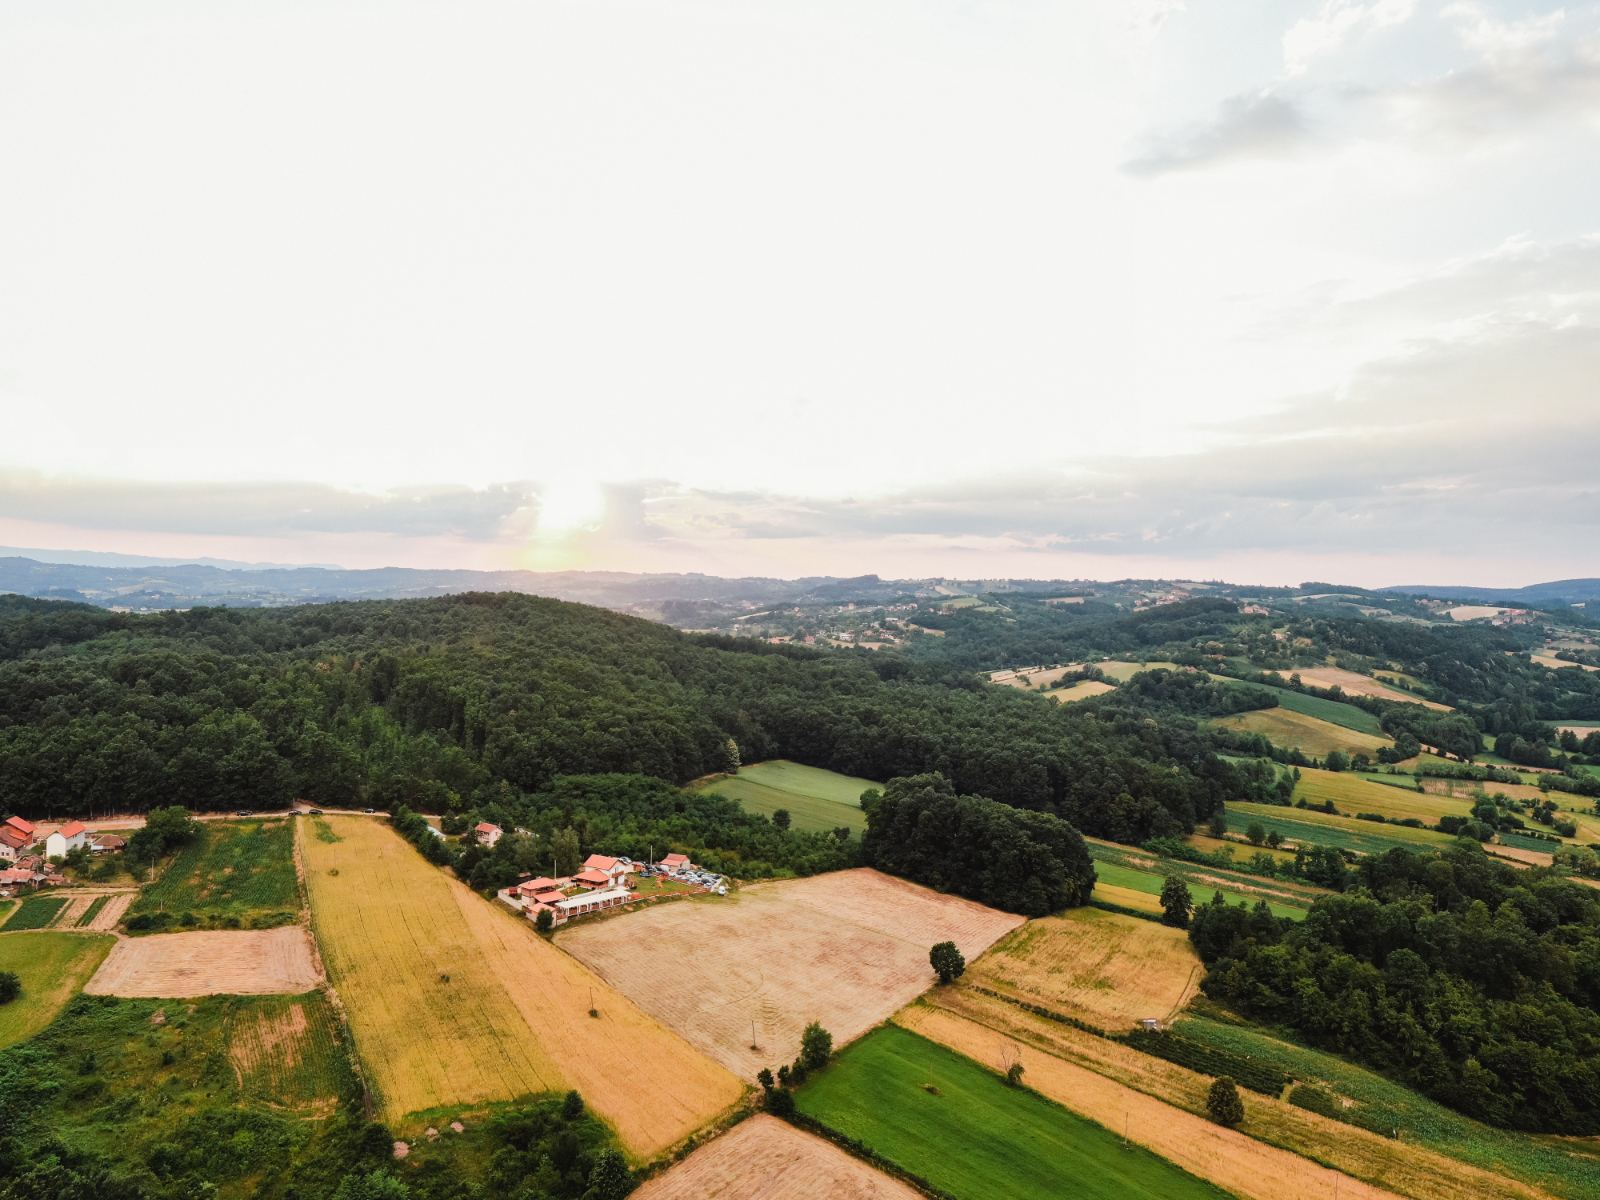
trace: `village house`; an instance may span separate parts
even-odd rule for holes
[[[37,888],[42,880],[41,876],[28,869],[19,867],[0,869],[0,892],[9,895],[25,889]]]
[[[503,836],[503,830],[497,825],[487,822],[480,822],[474,828],[474,837],[477,843],[487,848],[493,848]]]
[[[537,920],[540,911],[550,911],[553,924],[560,925],[574,917],[615,908],[628,904],[637,899],[637,895],[624,887],[594,891],[571,897],[565,897],[558,893],[550,893],[539,897],[525,909],[530,919]]]
[[[115,834],[96,834],[91,836],[90,845],[91,852],[96,855],[108,853],[120,852],[126,848],[127,843],[125,838]]]
[[[658,865],[667,872],[674,872],[694,870],[695,866],[687,856],[679,853],[673,853],[665,856]]]
[[[583,863],[583,873],[578,877],[581,882],[585,875],[592,873],[602,874],[611,886],[620,886],[625,885],[630,865],[617,858],[598,854],[591,854]]]
[[[47,837],[45,842],[47,859],[63,858],[71,851],[86,845],[88,841],[88,831],[85,825],[77,821],[71,821]]]
[[[10,861],[14,862],[31,843],[31,839],[10,826],[0,827],[0,860]]]
[[[612,882],[610,877],[603,871],[596,869],[587,869],[580,872],[573,877],[573,882],[587,889],[593,890],[610,888]]]

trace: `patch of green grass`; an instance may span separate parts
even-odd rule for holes
[[[26,935],[0,936],[0,970],[17,973],[23,987],[20,997],[0,1007],[0,1048],[24,1040],[44,1028],[92,975],[116,941],[112,936],[40,931]]]
[[[334,831],[330,823],[322,817],[311,817],[313,833],[318,840],[326,844],[335,844],[343,839]]]
[[[882,785],[867,780],[784,760],[770,760],[741,768],[737,775],[712,777],[691,785],[693,790],[714,793],[738,802],[745,810],[769,816],[780,808],[790,812],[793,829],[805,832],[827,832],[845,826],[857,834],[865,830],[865,815],[858,804],[862,792]]]
[[[293,860],[293,829],[287,820],[206,822],[196,839],[181,850],[157,882],[146,888],[126,915],[129,932],[217,928],[264,928],[293,923],[299,916],[300,896]]]
[[[1365,853],[1382,853],[1397,846],[1409,848],[1450,845],[1455,839],[1435,831],[1359,820],[1355,818],[1321,813],[1317,810],[1238,802],[1229,802],[1228,807],[1231,828],[1258,822],[1268,833],[1276,831],[1284,838],[1298,843],[1323,845]]]
[[[1600,1195],[1600,1158],[1571,1152],[1562,1141],[1500,1130],[1478,1123],[1372,1071],[1353,1065],[1333,1055],[1285,1041],[1256,1027],[1217,1021],[1191,1012],[1177,1019],[1173,1030],[1184,1038],[1272,1065],[1297,1080],[1321,1086],[1355,1104],[1352,1109],[1335,1108],[1335,1116],[1390,1135],[1397,1129],[1403,1141],[1414,1142],[1458,1160],[1529,1183],[1572,1200]]]
[[[1269,691],[1277,697],[1281,707],[1354,731],[1375,736],[1386,737],[1376,715],[1348,703],[1307,695],[1288,688],[1251,682],[1247,686]],[[1223,681],[1236,684],[1242,682],[1226,677],[1217,676]]]
[[[1181,865],[1173,863],[1171,873],[1185,876],[1194,900],[1199,903],[1207,902],[1219,889],[1228,904],[1244,903],[1253,906],[1258,899],[1265,899],[1274,915],[1302,921],[1307,915],[1307,908],[1283,903],[1268,896],[1225,888],[1219,888],[1213,884],[1197,881],[1187,875],[1186,871],[1205,870],[1192,864]],[[1098,881],[1109,885],[1126,888],[1146,894],[1159,896],[1165,880],[1165,874],[1137,869],[1096,857],[1095,868]]]
[[[53,923],[68,902],[65,898],[45,896],[31,896],[24,899],[19,907],[4,926],[6,932],[45,929]]]
[[[886,1025],[844,1050],[835,1062],[801,1088],[796,1099],[801,1112],[865,1144],[884,1157],[961,1200],[1055,1200],[1066,1195],[1086,1200],[1215,1200],[1227,1194],[1140,1147],[1124,1145],[1117,1135],[1022,1088],[1013,1088],[972,1061],[898,1027]]]

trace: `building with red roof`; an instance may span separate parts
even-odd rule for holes
[[[694,865],[686,855],[674,853],[665,856],[658,865],[669,871],[694,870]]]
[[[36,827],[30,822],[17,816],[11,816],[5,820],[5,826],[14,829],[17,833],[31,838],[35,833]]]
[[[480,822],[474,828],[474,836],[478,844],[491,848],[496,845],[503,835],[502,828],[492,823],[486,822]]]
[[[573,877],[575,883],[590,889],[609,888],[613,879],[604,871],[591,869],[582,871]]]

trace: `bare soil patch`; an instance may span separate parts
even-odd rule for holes
[[[835,1200],[916,1200],[919,1193],[823,1140],[767,1115],[756,1115],[697,1150],[663,1174],[647,1182],[632,1195],[638,1200],[810,1200],[823,1196]]]
[[[131,997],[177,998],[208,995],[256,995],[301,993],[317,986],[322,980],[313,960],[309,935],[301,925],[258,931],[206,931],[157,935],[120,941],[85,988],[87,993]]]
[[[1024,919],[957,897],[947,896],[863,867],[810,878],[749,886],[732,896],[659,906],[616,920],[562,932],[557,943],[658,1019],[747,1081],[762,1067],[789,1061],[797,1052],[801,1030],[811,1019],[820,1021],[841,1045],[861,1035],[933,984],[927,951],[937,941],[954,940],[969,961]]]
[[[114,893],[85,928],[96,931],[108,931],[114,929],[136,898],[137,892]]]

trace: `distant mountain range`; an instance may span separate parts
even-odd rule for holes
[[[1491,588],[1471,586],[1407,585],[1389,587],[1380,590],[1415,596],[1424,595],[1440,599],[1455,599],[1516,604],[1542,608],[1556,606],[1579,604],[1587,605],[1600,600],[1600,578],[1579,578],[1540,583],[1514,588]]]

